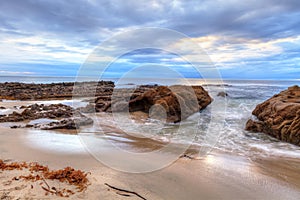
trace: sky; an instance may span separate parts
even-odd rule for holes
[[[106,68],[105,77],[121,77],[128,73],[139,78],[151,76],[168,76],[168,70],[174,71],[182,76],[194,78],[210,76],[205,74],[205,70],[214,68],[222,78],[233,79],[300,79],[300,0],[195,0],[138,0],[63,0],[0,0],[0,76],[76,76],[85,65],[91,61],[91,56],[97,52],[98,56],[106,59],[95,59],[85,75],[90,76],[97,74],[108,61],[115,60]],[[154,31],[149,34],[144,34],[138,30],[151,27],[167,30],[163,32]],[[110,52],[118,52],[123,49],[123,55],[115,58],[113,54],[106,54],[108,47]],[[167,34],[170,30],[185,36],[185,38],[177,38]],[[145,43],[155,43],[154,47],[161,48],[138,48]],[[102,48],[106,41],[110,42],[104,51],[96,51]],[[211,62],[201,62],[202,55]],[[201,47],[202,51],[193,45]],[[200,65],[200,75],[197,70]],[[177,76],[171,73],[171,77]]]

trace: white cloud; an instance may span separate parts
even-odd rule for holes
[[[91,48],[87,47],[77,47],[75,41],[73,46],[68,44],[63,41],[59,39],[53,39],[45,37],[37,36],[28,36],[30,37],[14,38],[7,38],[0,41],[0,52],[1,50],[0,58],[0,62],[8,64],[11,63],[16,63],[20,62],[24,63],[26,62],[30,62],[34,63],[43,61],[45,63],[61,62],[74,63],[81,63],[85,60],[87,56],[92,50]]]
[[[182,45],[183,42],[187,44],[190,42],[196,43],[201,46],[204,52],[206,52],[213,62],[220,66],[223,64],[231,62],[242,62],[248,59],[259,59],[283,53],[286,50],[280,45],[283,43],[287,43],[294,44],[300,41],[300,36],[277,39],[266,41],[258,39],[236,38],[237,37],[222,36],[210,35],[208,36],[185,39],[174,44],[172,48],[176,48],[180,46],[184,46],[184,49],[181,49],[186,53],[183,56],[189,60],[196,62],[200,62],[205,60],[205,55],[203,55],[203,52],[196,52],[194,48],[189,48],[193,45]],[[174,61],[179,61],[181,60],[175,57]]]
[[[32,75],[36,73],[33,72],[23,72],[19,71],[21,72],[17,71],[11,71],[1,70],[0,73],[2,75]]]

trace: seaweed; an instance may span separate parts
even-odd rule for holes
[[[64,188],[60,190],[54,187],[50,187],[46,180],[56,180],[75,186],[77,190],[76,192],[82,192],[86,190],[89,184],[89,180],[88,180],[87,176],[91,172],[85,172],[80,170],[76,170],[71,167],[65,167],[64,169],[54,170],[50,170],[48,166],[46,166],[33,162],[28,163],[26,162],[15,162],[7,163],[0,159],[0,170],[4,171],[5,170],[19,170],[28,169],[30,173],[29,175],[23,175],[13,178],[13,180],[17,181],[21,179],[28,181],[34,181],[32,182],[40,181],[44,181],[40,185],[43,190],[45,190],[45,195],[53,194],[59,196],[64,197],[68,197],[71,195],[75,194],[75,192],[71,190]],[[42,186],[44,182],[45,186]]]

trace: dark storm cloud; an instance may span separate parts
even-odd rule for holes
[[[35,0],[37,1],[27,0],[5,0],[0,3],[1,14],[0,12],[0,25],[2,29],[13,31],[17,30],[29,33],[44,34],[42,33],[54,34],[60,37],[72,35],[78,37],[83,37],[82,34],[86,37],[101,37],[105,30],[112,30],[116,28],[122,28],[137,25],[141,25],[149,21],[153,21],[155,17],[144,10],[147,9],[147,2],[139,3],[135,3],[127,1],[96,1],[96,2],[81,0],[67,0],[63,1],[59,0],[45,1]]]
[[[105,30],[112,31],[115,29],[126,28],[132,26],[157,26],[175,29],[191,36],[198,36],[210,34],[224,34],[224,33],[257,38],[277,37],[291,35],[299,32],[300,4],[298,0],[293,0],[279,1],[281,0],[249,1],[169,1],[111,1],[59,0],[46,1],[38,0],[3,0],[0,4],[0,25],[2,29],[13,31],[19,30],[25,33],[50,33],[62,37],[66,35],[83,38],[83,34],[88,40],[97,39]]]
[[[296,0],[279,1],[281,0],[257,1],[249,0],[251,1],[206,1],[202,3],[195,3],[195,1],[186,1],[190,3],[181,3],[182,13],[174,13],[171,27],[193,36],[212,34],[218,34],[222,35],[227,34],[241,37],[260,38],[268,39],[270,37],[283,37],[290,35],[298,34],[300,29],[299,23],[300,23],[300,2]]]

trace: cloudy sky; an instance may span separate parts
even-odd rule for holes
[[[118,58],[111,66],[106,75],[114,77],[120,76],[133,67],[144,65],[137,73],[139,77],[151,74],[157,75],[155,65],[172,68],[187,77],[198,77],[188,63],[194,62],[199,64],[199,57],[205,52],[212,62],[208,67],[214,67],[220,72],[223,78],[244,79],[300,79],[300,0],[201,0],[197,1],[181,0],[125,0],[30,0],[0,0],[0,75],[63,76],[75,76],[82,65],[87,61],[89,57],[103,42],[132,31],[147,27],[157,27],[175,31],[186,36],[184,40],[200,46],[203,52],[196,51],[192,46],[187,45],[183,52],[180,56],[172,51],[181,47],[176,46],[183,40],[173,41],[172,48],[166,48],[172,52],[165,51],[163,39],[167,36],[163,34],[141,34],[137,32],[138,37],[133,37],[129,35],[126,41],[126,46],[147,41],[161,42],[161,49],[140,49],[129,52]],[[104,60],[99,59],[93,67],[98,68]]]

